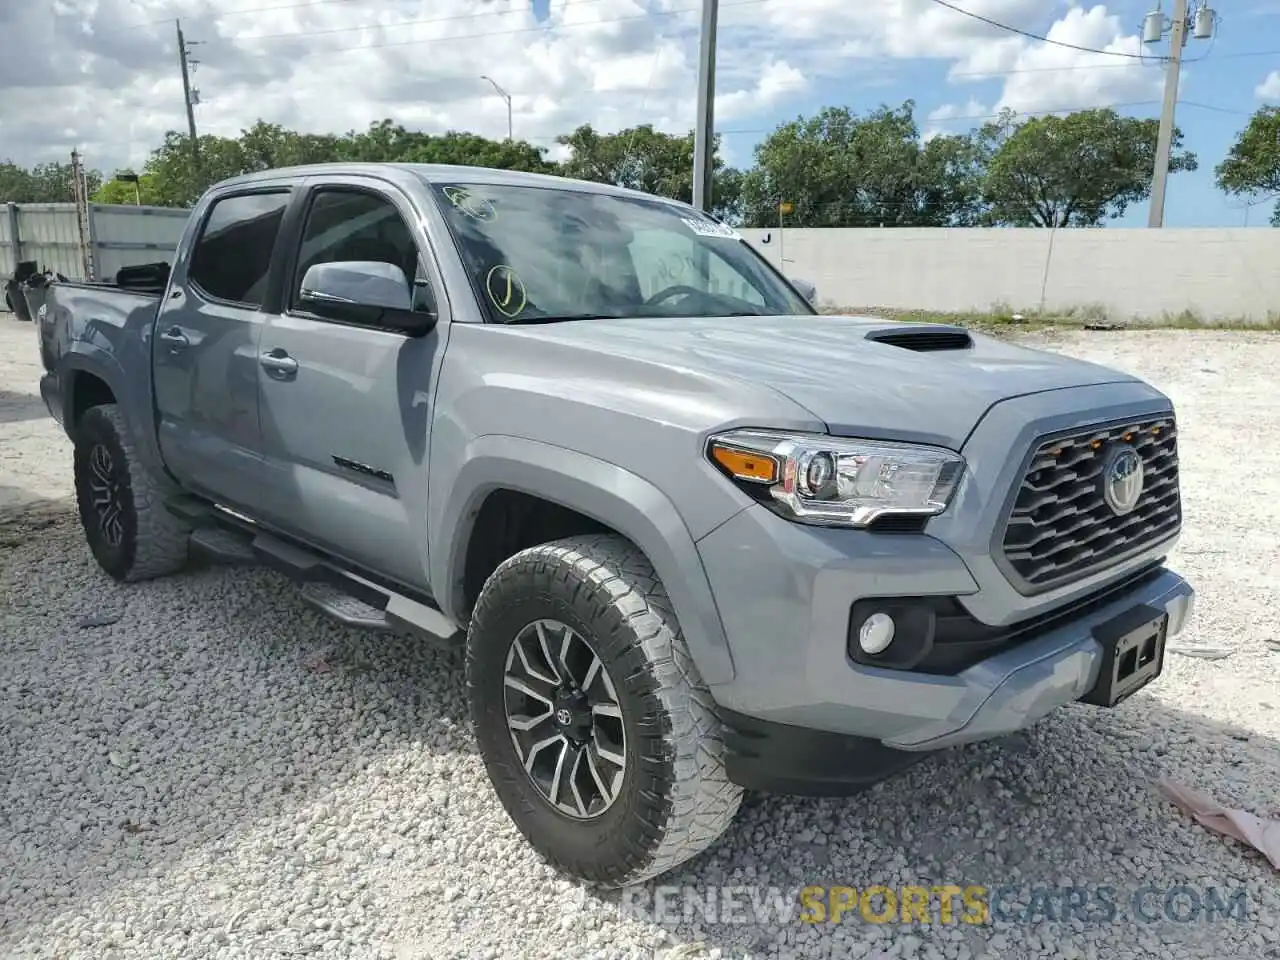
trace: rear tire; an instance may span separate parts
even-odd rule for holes
[[[645,556],[627,540],[610,534],[566,539],[528,549],[506,560],[489,578],[474,609],[468,633],[466,670],[472,720],[487,771],[503,806],[532,846],[556,868],[575,877],[610,887],[628,886],[664,873],[709,847],[728,827],[739,806],[742,790],[726,779],[721,731],[711,698],[689,654],[665,590]],[[565,700],[556,683],[572,675],[575,700]],[[580,702],[576,721],[571,710],[556,708]],[[513,698],[523,705],[513,712]]]
[[[165,477],[155,475],[141,462],[121,410],[113,403],[88,408],[75,426],[74,463],[75,488],[81,521],[90,550],[99,566],[115,580],[131,582],[150,579],[179,571],[187,565],[190,528],[167,510],[164,501],[178,489]]]

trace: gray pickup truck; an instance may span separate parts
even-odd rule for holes
[[[46,404],[74,442],[75,488],[88,545],[101,568],[121,581],[175,573],[194,559],[269,564],[296,580],[304,597],[343,623],[463,645],[474,732],[498,797],[531,844],[563,872],[611,887],[661,874],[709,846],[730,825],[744,788],[806,794],[849,794],[940,748],[1023,729],[1068,702],[1113,706],[1161,673],[1165,642],[1189,621],[1194,591],[1163,563],[1182,527],[1174,410],[1166,396],[1127,374],[948,327],[823,314],[732,229],[683,204],[602,185],[458,166],[348,165],[293,167],[219,183],[199,201],[170,270],[112,284],[54,283],[38,318]]]

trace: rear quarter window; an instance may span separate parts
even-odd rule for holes
[[[286,191],[227,196],[214,202],[193,250],[187,278],[202,292],[212,298],[256,307],[262,304],[274,249],[290,194]]]

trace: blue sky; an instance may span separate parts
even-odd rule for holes
[[[168,131],[186,128],[172,21],[180,17],[188,39],[197,41],[200,132],[232,136],[261,119],[309,132],[343,132],[385,117],[425,131],[467,130],[493,137],[506,136],[507,105],[480,75],[492,75],[511,95],[514,133],[560,155],[554,137],[586,122],[605,132],[648,122],[668,132],[688,132],[694,120],[699,0],[217,0],[60,0],[56,7],[0,2],[0,30],[8,51],[0,63],[5,123],[0,155],[24,164],[65,159],[76,147],[90,166],[105,170],[142,164]],[[749,165],[755,143],[778,123],[835,103],[865,110],[914,98],[924,133],[964,131],[1006,106],[1023,113],[1108,106],[1139,117],[1158,117],[1163,75],[1160,64],[1136,55],[1168,51],[1139,44],[1139,24],[1155,0],[947,0],[970,13],[1100,54],[1040,43],[947,9],[936,0],[721,0],[717,121],[731,164]],[[1213,43],[1191,40],[1177,120],[1202,167],[1170,179],[1167,226],[1266,224],[1270,210],[1229,201],[1213,187],[1213,170],[1258,105],[1280,101],[1280,0],[1217,0],[1218,34]],[[1146,205],[1132,210],[1118,225],[1145,225]]]
[[[1062,51],[1066,62],[989,69],[987,76],[952,76],[953,72],[974,74],[984,70],[956,70],[956,59],[887,57],[874,61],[851,61],[845,74],[821,78],[795,97],[744,122],[729,120],[717,124],[722,130],[764,128],[829,104],[846,104],[860,111],[913,98],[923,127],[957,133],[977,125],[1000,103],[1012,79],[1024,87],[1012,99],[1025,99],[1029,108],[1114,106],[1126,116],[1159,118],[1164,72],[1163,63],[1137,63],[1117,57],[1077,56],[1071,51]],[[1213,167],[1221,161],[1253,112],[1264,103],[1280,103],[1280,4],[1222,0],[1211,6],[1219,13],[1218,33],[1214,41],[1188,40],[1176,119],[1186,146],[1198,155],[1199,170],[1171,177],[1166,206],[1166,226],[1266,226],[1271,205],[1249,207],[1227,198],[1214,186]],[[1151,3],[1111,3],[1105,5],[1133,34]],[[724,137],[736,160],[748,157],[761,134],[749,132]],[[1047,35],[1058,17],[1052,13],[1014,21],[1025,30]],[[1146,226],[1147,210],[1146,203],[1130,210],[1115,226]],[[730,26],[721,33],[721,51],[731,55],[742,29]],[[955,119],[927,120],[929,113],[940,110],[951,113]],[[995,6],[970,1],[965,7],[976,11]],[[1149,51],[1162,55],[1170,49],[1167,40]],[[1172,13],[1170,0],[1163,0],[1166,14]],[[1073,85],[1086,87],[1078,95],[1071,92]]]

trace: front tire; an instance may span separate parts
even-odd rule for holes
[[[500,565],[487,582],[474,609],[467,638],[467,678],[474,729],[488,773],[504,808],[532,846],[558,870],[611,888],[631,885],[664,873],[709,847],[726,830],[740,804],[741,790],[726,779],[721,731],[710,695],[688,653],[670,602],[648,559],[633,545],[617,535],[594,535],[561,540],[522,551]]]
[[[75,427],[74,476],[79,514],[90,550],[99,566],[115,580],[132,582],[154,578],[181,570],[187,563],[190,528],[166,510],[165,499],[177,490],[166,477],[155,475],[141,462],[123,415],[116,404],[103,404],[86,410]]]

